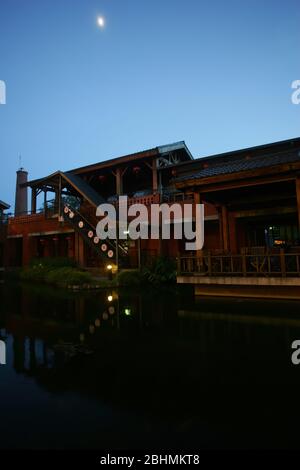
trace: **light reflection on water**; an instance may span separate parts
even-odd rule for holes
[[[194,299],[189,292],[170,290],[163,292],[129,290],[92,292],[75,294],[41,286],[6,284],[0,287],[0,338],[6,342],[7,366],[0,366],[0,447],[19,447],[168,448],[187,446],[192,448],[298,446],[296,428],[299,411],[297,388],[300,384],[300,369],[291,364],[291,342],[300,337],[299,302],[279,302],[247,300]]]

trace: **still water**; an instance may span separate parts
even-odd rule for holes
[[[300,303],[228,299],[194,299],[189,290],[171,290],[162,292],[130,290],[72,293],[42,286],[14,284],[0,284],[0,339],[6,343],[6,365],[0,365],[0,448],[20,448],[181,449],[300,447],[298,427],[300,416],[300,367],[291,363],[291,343],[300,337]]]

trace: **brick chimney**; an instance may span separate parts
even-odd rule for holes
[[[21,185],[28,182],[28,172],[23,169],[25,168],[21,168],[16,172],[17,175],[16,180],[16,184],[15,207],[15,216],[22,215],[26,213],[27,213],[28,207],[28,188],[26,187],[22,187]]]

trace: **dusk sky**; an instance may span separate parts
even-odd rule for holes
[[[7,105],[0,105],[0,154],[2,166],[0,199],[13,205],[15,186],[15,172],[19,165],[19,155],[32,180],[60,169],[65,170],[184,139],[195,157],[277,141],[300,136],[300,107],[291,103],[291,83],[300,77],[299,45],[300,41],[300,0],[217,0],[0,0],[0,79],[7,83]],[[105,18],[105,28],[99,28],[96,21],[99,14]]]

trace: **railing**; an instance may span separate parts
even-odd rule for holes
[[[272,254],[246,255],[248,254],[238,255],[229,254],[217,255],[205,254],[201,256],[189,256],[178,258],[178,275],[191,275],[214,276],[241,276],[248,277],[252,276],[273,277],[300,276],[300,253],[285,253],[282,249],[280,253]]]

